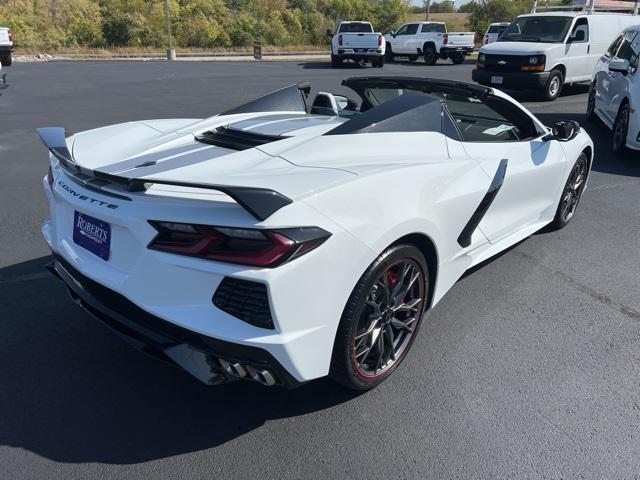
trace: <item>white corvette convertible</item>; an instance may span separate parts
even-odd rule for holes
[[[327,375],[350,388],[364,390],[376,386],[393,372],[407,355],[426,310],[435,305],[467,269],[493,256],[545,226],[564,227],[572,217],[586,183],[593,158],[593,143],[575,122],[558,122],[550,130],[510,97],[492,88],[441,80],[397,77],[347,78],[342,84],[355,92],[354,98],[319,92],[310,103],[308,84],[289,86],[212,118],[138,121],[86,131],[66,138],[64,128],[39,128],[39,135],[50,151],[50,168],[43,183],[51,211],[41,230],[55,257],[49,267],[66,285],[74,300],[141,350],[184,369],[208,385],[240,378],[289,387]]]

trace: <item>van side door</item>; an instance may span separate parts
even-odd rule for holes
[[[590,80],[595,64],[590,58],[589,27],[588,17],[579,17],[575,22],[565,43],[565,54],[567,71],[565,81],[583,81]]]

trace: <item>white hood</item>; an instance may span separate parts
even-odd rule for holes
[[[533,55],[544,54],[561,44],[530,42],[505,42],[499,41],[481,47],[480,53],[488,54],[511,55]]]

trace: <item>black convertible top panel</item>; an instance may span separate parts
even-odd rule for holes
[[[376,107],[370,109],[329,131],[324,135],[339,135],[359,133],[390,132],[411,132],[428,131],[443,132],[443,106],[441,100],[431,95],[405,93]]]
[[[295,85],[291,85],[257,98],[247,103],[224,112],[220,115],[225,115],[245,113],[289,111],[300,112],[306,113],[307,108],[306,103],[306,98],[310,91],[310,85],[304,81]]]
[[[344,80],[341,84],[353,90],[362,96],[363,90],[367,88],[383,87],[392,88],[402,88],[418,90],[428,93],[434,90],[444,92],[448,91],[453,92],[464,93],[471,96],[482,97],[491,94],[492,90],[491,88],[475,84],[450,80],[416,77],[386,76],[374,76],[370,77],[351,77]]]

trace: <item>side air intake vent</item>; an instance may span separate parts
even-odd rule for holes
[[[213,145],[236,150],[246,150],[261,145],[273,142],[287,138],[283,136],[271,135],[266,135],[223,127],[220,127],[214,130],[205,132],[197,136],[195,139],[201,142]]]
[[[274,329],[274,327],[269,306],[267,289],[264,284],[255,282],[225,277],[218,287],[213,297],[213,304],[221,310],[235,317],[260,328]]]

